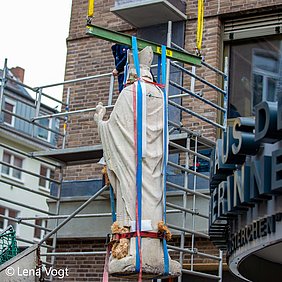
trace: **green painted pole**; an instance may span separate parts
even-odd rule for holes
[[[86,34],[97,37],[98,38],[117,43],[131,47],[131,36],[129,35],[114,31],[94,25],[88,24]],[[167,48],[166,52],[167,57],[174,60],[191,65],[200,66],[201,64],[201,57],[196,55],[188,54],[184,52],[169,48]],[[145,48],[147,46],[152,46],[153,52],[159,55],[161,54],[161,45],[145,40],[138,38],[137,42],[138,44],[138,48],[141,49]]]

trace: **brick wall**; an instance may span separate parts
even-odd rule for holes
[[[262,0],[258,1],[254,0],[231,0],[233,1],[223,0],[220,1],[216,0],[209,0],[205,1],[205,12],[204,10],[205,17],[213,16],[232,15],[238,15],[238,14],[242,15],[241,11],[245,14],[255,13],[257,11],[267,11],[275,9],[277,7],[281,7],[281,1],[273,0]],[[197,16],[197,6],[198,2],[197,0],[191,1],[187,1],[187,14],[189,19],[196,18]]]
[[[102,279],[105,256],[103,255],[97,255],[93,256],[61,256],[56,258],[56,269],[63,269],[68,268],[68,272],[69,276],[64,278],[64,281],[101,281]],[[57,245],[57,252],[73,252],[106,251],[104,246],[105,240],[98,240],[100,239],[92,240],[85,240],[76,239],[72,240],[59,241]],[[59,279],[54,281],[60,281]]]

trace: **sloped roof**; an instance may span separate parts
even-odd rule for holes
[[[8,80],[6,86],[7,87],[21,95],[32,99],[32,97],[25,88],[21,85],[12,81]],[[20,82],[21,82],[9,69],[7,75],[7,76],[11,78]],[[2,78],[3,71],[4,70],[0,69],[0,75]]]
[[[34,99],[26,89],[25,87],[20,84],[18,83],[21,83],[21,82],[8,68],[8,71],[7,76],[10,78],[19,82],[17,83],[8,79],[6,83],[5,88],[12,92],[25,98],[33,102],[34,101],[35,101]],[[46,104],[42,103],[41,104],[42,108],[51,112],[52,113],[58,113],[59,111],[57,109],[53,108]],[[3,71],[4,70],[0,69],[0,82],[3,72]]]

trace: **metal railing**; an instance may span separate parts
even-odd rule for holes
[[[62,130],[63,134],[57,129],[40,124],[40,120],[59,119],[63,125],[64,123],[63,129],[67,125],[69,116],[74,115],[92,112],[96,110],[96,108],[91,108],[73,111],[69,111],[71,96],[71,88],[67,87],[66,103],[48,94],[44,93],[44,89],[60,86],[64,86],[75,83],[104,78],[109,78],[109,82],[108,105],[105,107],[110,109],[114,108],[112,104],[114,88],[114,77],[112,73],[100,74],[85,77],[36,87],[31,87],[11,77],[7,65],[7,58],[4,64],[2,75],[0,78],[1,85],[0,86],[0,117],[4,118],[4,114],[8,115],[15,119],[25,122],[32,126],[31,132],[17,128],[14,126],[6,126],[4,130],[21,132],[24,136],[28,136],[42,143],[47,146],[51,146],[56,147],[58,144],[58,138],[62,138],[61,144],[63,149],[65,147],[67,135],[67,131]],[[6,98],[20,102],[34,111],[34,115],[30,118],[29,117],[12,112],[4,108],[4,104]],[[25,89],[27,89],[35,95],[35,98],[29,97],[19,97],[15,98],[16,95],[10,94],[14,91],[9,83],[10,82],[21,86]],[[52,144],[49,137],[45,140],[39,137],[35,132],[36,128],[40,128],[46,130],[48,134],[53,133],[56,137],[54,138],[57,142]],[[52,101],[57,103],[56,108],[60,108],[63,107],[64,112],[56,112],[46,105],[52,102]],[[42,102],[43,98],[47,98],[47,102]],[[0,120],[0,126],[5,124],[2,119],[2,123]],[[9,87],[9,91],[4,91]]]

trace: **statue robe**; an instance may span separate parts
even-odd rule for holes
[[[103,146],[104,156],[108,170],[109,178],[117,197],[117,221],[120,226],[130,226],[134,229],[136,227],[131,225],[135,221],[136,207],[136,160],[134,140],[133,92],[134,84],[131,84],[122,91],[118,98],[108,121],[101,121],[99,124],[99,132]],[[146,83],[146,93],[142,93],[146,96],[146,136],[147,146],[146,155],[143,159],[142,164],[142,220],[151,220],[152,230],[157,231],[157,224],[162,218],[163,207],[162,206],[163,188],[162,173],[163,151],[163,94],[161,90],[152,84]]]

